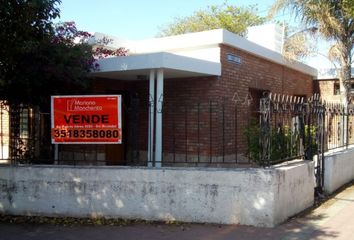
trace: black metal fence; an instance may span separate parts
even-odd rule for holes
[[[322,188],[324,183],[324,153],[327,149],[348,146],[349,142],[348,134],[349,136],[348,122],[352,120],[351,110],[345,108],[339,104],[327,104],[321,100],[320,95],[314,95],[305,102],[305,98],[290,96],[273,94],[269,94],[261,99],[260,111],[259,138],[259,151],[255,152],[256,159],[260,165],[267,166],[287,160],[291,160],[297,158],[302,158],[308,160],[314,160],[315,164],[316,188],[316,192],[322,192]]]
[[[260,165],[267,166],[286,160],[290,160],[296,158],[302,158],[311,160],[316,156],[316,165],[319,175],[322,168],[323,153],[332,149],[346,147],[354,143],[353,125],[354,123],[354,107],[352,105],[345,107],[341,104],[335,103],[329,103],[322,100],[320,96],[316,94],[307,100],[301,97],[290,96],[275,94],[269,94],[261,99],[260,112],[261,113],[258,133],[260,141],[256,143],[256,148],[253,154],[255,161],[258,161]]]
[[[205,101],[165,102],[163,110],[163,153],[162,166],[197,166],[234,167],[255,165],[266,166],[297,158],[312,159],[317,154],[320,164],[324,152],[328,150],[347,146],[354,143],[354,106],[345,107],[340,104],[326,103],[317,95],[307,99],[300,97],[272,94],[268,94],[260,100],[250,94],[241,98],[236,94],[232,99],[224,98],[212,99]],[[11,105],[4,101],[0,101],[0,162],[5,163],[32,163],[88,165],[147,165],[147,106],[142,106],[138,103],[125,107],[124,114],[127,122],[123,133],[127,137],[124,146],[100,145],[64,145],[55,146],[50,143],[50,114],[42,113],[36,107],[24,105]],[[120,163],[118,158],[123,159]]]
[[[32,106],[20,104],[18,105],[13,105],[9,104],[5,101],[0,101],[0,161],[3,163],[11,163],[15,164],[20,163],[52,163],[52,153],[50,141],[50,115],[48,114],[41,113],[38,108]]]
[[[168,102],[164,105],[163,118],[164,129],[163,130],[163,153],[162,166],[201,166],[206,167],[213,166],[230,167],[254,164],[248,156],[247,145],[247,130],[252,123],[257,121],[259,113],[254,106],[254,99],[249,95],[243,98],[239,98],[237,94],[232,98],[225,98],[211,99],[206,101],[186,102]]]
[[[253,163],[248,156],[246,130],[251,123],[257,121],[258,115],[253,99],[250,94],[240,99],[236,93],[232,99],[222,98],[198,102],[165,102],[163,110],[163,153],[162,166],[224,166],[249,165]],[[147,119],[143,120],[145,107],[134,103],[129,106],[123,106],[125,120],[123,134],[125,135],[124,144],[119,146],[115,145],[96,144],[72,145],[74,144],[54,145],[50,143],[50,114],[42,113],[35,107],[23,105],[11,106],[2,100],[0,128],[1,137],[0,148],[0,157],[2,162],[13,163],[37,163],[75,165],[147,165]],[[124,161],[117,161],[118,157]]]

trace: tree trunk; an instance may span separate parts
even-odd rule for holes
[[[344,111],[345,115],[347,115],[348,107],[351,101],[351,94],[352,89],[351,76],[351,51],[352,47],[351,43],[347,44],[346,44],[341,43],[341,48],[342,52],[340,60],[341,62],[341,67],[339,73],[340,90],[341,96],[341,102],[344,106]],[[341,134],[343,138],[342,140],[343,146],[347,145],[348,143],[348,119],[347,117],[343,117],[342,128],[343,133]]]
[[[339,73],[340,92],[341,96],[341,101],[344,106],[347,107],[350,102],[351,96],[351,50],[352,48],[344,44],[341,44],[342,52],[341,59],[341,67]]]
[[[341,97],[341,103],[345,106],[347,106],[349,102],[350,96],[350,90],[351,86],[350,81],[351,70],[351,66],[343,66],[342,64],[342,66],[339,73],[340,93]]]

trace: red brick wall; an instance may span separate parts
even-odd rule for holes
[[[314,81],[314,91],[315,93],[319,93],[324,100],[329,101],[339,102],[340,100],[340,95],[334,95],[334,91],[335,84],[339,84],[339,83],[338,79],[327,79],[325,80],[318,80]]]
[[[229,46],[221,45],[222,77],[184,79],[165,79],[165,101],[164,124],[164,149],[183,155],[181,160],[185,157],[186,161],[194,155],[198,153],[204,157],[212,154],[213,158],[224,155],[230,155],[245,152],[246,146],[244,131],[250,122],[251,108],[246,104],[242,104],[246,99],[250,89],[268,90],[274,93],[311,96],[313,92],[313,77],[252,55]],[[228,62],[226,56],[229,52],[241,58],[241,65]],[[232,101],[236,93],[241,102]],[[238,118],[235,122],[235,113]],[[175,113],[172,117],[170,112]],[[257,102],[258,98],[252,101]]]
[[[225,97],[230,98],[236,94],[242,100],[246,99],[250,89],[259,90],[264,90],[276,93],[291,95],[305,95],[308,97],[312,95],[313,91],[313,81],[311,76],[302,73],[258,57],[237,49],[225,45],[221,45],[221,52],[222,74],[220,81],[221,91]],[[249,116],[243,117],[239,117],[237,131],[239,150],[244,153],[246,147],[246,141],[243,133],[250,120],[249,115],[257,116],[249,111],[253,110],[245,104],[239,104],[239,113],[240,115],[244,114]],[[231,63],[227,61],[227,54],[233,54],[241,58],[241,64]],[[258,104],[258,99],[253,99],[253,104],[257,106]],[[229,114],[233,114],[231,110]]]
[[[228,46],[222,45],[221,50],[222,76],[221,78],[223,89],[228,95],[233,94],[236,90],[240,95],[248,93],[248,88],[262,89],[267,90],[272,92],[293,95],[302,95],[311,96],[313,92],[312,77],[292,69],[286,67],[252,55],[237,49]],[[240,57],[242,62],[238,65],[227,61],[226,56],[229,52]]]
[[[215,155],[217,150],[215,146],[219,141],[218,137],[220,130],[215,127],[218,124],[216,112],[217,108],[214,101],[218,100],[222,95],[220,92],[220,82],[217,77],[208,77],[206,78],[176,79],[167,79],[165,82],[163,131],[164,141],[164,149],[173,153],[172,159],[184,161],[194,156],[199,152],[200,156]],[[210,127],[210,118],[211,120],[211,130]]]

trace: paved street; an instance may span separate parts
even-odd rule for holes
[[[354,239],[354,184],[338,194],[304,217],[300,217],[292,220],[275,228],[261,228],[233,225],[185,224],[181,225],[149,224],[133,224],[126,226],[76,226],[70,227],[47,225],[19,224],[0,223],[0,240],[29,240],[33,239],[54,240],[78,239],[93,240],[99,240],[103,239],[108,240],[130,240],[145,239],[150,240],[169,239],[188,240],[186,239],[214,240],[257,239],[257,240],[270,239],[298,240],[317,239],[338,239],[349,240]]]

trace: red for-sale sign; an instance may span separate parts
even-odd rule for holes
[[[52,143],[57,144],[80,144],[84,143],[89,144],[117,144],[122,143],[121,114],[121,95],[97,95],[93,96],[51,96],[51,133]]]

